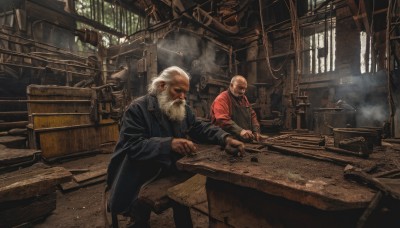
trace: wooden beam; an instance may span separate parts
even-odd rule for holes
[[[18,121],[14,122],[6,122],[0,123],[0,130],[8,130],[14,128],[26,128],[26,127],[28,123],[28,121]]]
[[[353,15],[357,15],[358,13],[358,7],[355,2],[355,0],[347,0],[347,5],[349,6],[350,10],[351,11]]]
[[[353,18],[358,29],[360,32],[362,29],[362,27],[360,23],[356,18],[360,12],[359,13],[358,7],[355,2],[355,0],[347,0],[347,1],[349,8],[353,15]]]
[[[373,16],[374,15],[385,13],[387,12],[387,8],[383,8],[385,9],[381,9],[373,12]],[[363,14],[360,14],[356,16],[354,16],[352,17],[356,20],[358,20],[362,19],[367,16],[364,12]]]

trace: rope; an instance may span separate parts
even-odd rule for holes
[[[261,24],[262,32],[262,37],[263,45],[265,53],[265,57],[267,64],[267,68],[271,75],[273,79],[278,80],[278,79],[274,74],[272,70],[272,67],[269,58],[269,53],[267,45],[267,35],[264,30],[264,25],[263,21],[262,8],[261,0],[259,0],[259,11]],[[280,68],[284,65],[282,63],[282,65]]]

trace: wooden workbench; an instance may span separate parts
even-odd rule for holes
[[[328,155],[327,161],[312,159],[284,154],[248,144],[247,147],[257,147],[260,153],[246,153],[242,158],[229,156],[217,146],[206,146],[193,157],[186,157],[178,161],[177,165],[179,169],[201,174],[207,177],[206,189],[207,193],[210,221],[210,227],[223,227],[227,226],[240,227],[296,227],[300,226],[315,227],[355,227],[357,221],[375,194],[375,190],[347,180],[343,176],[344,166],[342,161],[347,161],[362,168],[370,168],[376,158],[365,159],[331,154],[324,151],[313,150],[308,152],[324,157]],[[334,161],[339,159],[340,165]]]

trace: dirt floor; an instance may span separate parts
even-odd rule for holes
[[[57,208],[49,216],[35,224],[34,227],[43,228],[52,227],[107,227],[107,223],[105,219],[103,205],[103,194],[105,187],[105,183],[101,182],[93,185],[66,192],[57,189]],[[53,166],[59,166],[64,167],[69,170],[78,169],[84,169],[99,165],[100,164],[108,164],[110,154],[97,154],[99,155],[76,159],[71,161],[51,164]],[[172,216],[172,209],[169,209],[160,215],[152,214],[150,223],[152,228],[165,227],[171,228],[175,227]],[[208,217],[205,215],[195,210],[192,210],[192,216],[194,227],[208,227]],[[130,222],[128,218],[120,216],[119,219],[119,223],[120,227],[126,227]],[[111,223],[111,219],[107,216],[107,220]]]

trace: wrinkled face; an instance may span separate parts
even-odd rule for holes
[[[169,86],[166,88],[168,92],[171,99],[176,100],[176,102],[180,101],[184,101],[186,98],[186,94],[189,90],[189,80],[186,78],[180,75],[175,75]]]
[[[234,96],[239,97],[245,96],[244,95],[247,89],[247,82],[246,80],[242,78],[239,78],[234,81],[234,82],[230,84],[230,90]]]
[[[189,90],[189,80],[181,75],[176,75],[168,86],[166,83],[161,83],[160,86],[161,91],[157,97],[161,110],[172,120],[178,121],[182,121],[185,117],[186,113],[185,106],[186,102],[185,97],[186,99],[186,94]]]

